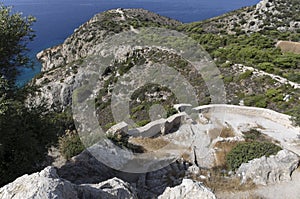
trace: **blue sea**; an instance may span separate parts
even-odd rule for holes
[[[22,12],[25,15],[32,15],[36,17],[37,21],[33,26],[37,36],[33,42],[29,44],[30,51],[30,55],[34,60],[36,53],[44,49],[61,43],[80,25],[88,20],[95,14],[109,9],[120,8],[143,8],[171,18],[173,18],[183,22],[190,22],[202,20],[217,16],[242,7],[253,5],[259,2],[259,0],[2,0],[5,5],[13,6],[13,10]],[[40,72],[41,64],[36,61],[34,69],[23,69],[19,78],[18,79],[18,84],[23,84]]]

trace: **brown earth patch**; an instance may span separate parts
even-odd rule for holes
[[[276,45],[277,48],[280,48],[283,53],[289,52],[292,53],[300,54],[300,42],[284,41],[278,41],[278,43]]]
[[[232,148],[236,146],[239,142],[237,142],[219,141],[214,146],[215,149],[216,147],[215,154],[215,165],[219,167],[225,167],[226,165],[226,156],[232,149]]]

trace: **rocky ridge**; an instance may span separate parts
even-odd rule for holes
[[[48,71],[55,68],[64,66],[73,62],[94,54],[97,50],[97,44],[99,44],[107,37],[123,31],[128,31],[140,27],[145,27],[149,26],[156,27],[169,27],[171,28],[180,25],[181,23],[175,20],[141,9],[116,9],[97,14],[87,22],[80,26],[79,28],[75,29],[73,34],[65,40],[63,44],[44,50],[37,54],[37,58],[43,63],[42,72]]]
[[[247,33],[264,31],[265,30],[272,30],[287,31],[296,32],[299,28],[300,23],[299,12],[299,5],[297,0],[285,1],[287,0],[261,0],[258,4],[250,7],[245,7],[241,9],[227,13],[227,14],[203,21],[204,22],[195,22],[190,28],[201,27],[204,32],[219,33],[240,34],[242,32]]]

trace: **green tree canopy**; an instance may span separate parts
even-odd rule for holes
[[[66,121],[54,112],[52,112],[42,105],[38,106],[28,106],[29,102],[25,103],[27,96],[31,89],[29,86],[22,88],[17,88],[14,83],[18,71],[18,67],[30,67],[32,62],[26,54],[28,50],[26,45],[35,37],[31,26],[35,19],[34,17],[23,17],[21,13],[13,13],[10,7],[0,4],[0,187],[13,180],[18,176],[38,170],[43,164],[47,155],[48,147],[57,142],[57,136],[64,130],[60,129]]]
[[[36,18],[32,17],[33,16],[23,17],[20,12],[13,13],[11,7],[7,7],[0,3],[0,76],[4,76],[10,83],[13,83],[18,73],[18,67],[31,67],[32,63],[26,54],[28,50],[27,46],[28,42],[32,41],[35,36],[33,29],[31,27]]]

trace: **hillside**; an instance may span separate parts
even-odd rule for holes
[[[255,7],[246,8],[226,14],[226,15],[201,22],[185,24],[142,10],[112,10],[97,15],[88,22],[79,27],[64,43],[51,49],[46,49],[37,55],[43,64],[42,74],[34,80],[34,84],[41,86],[46,99],[54,107],[59,110],[64,109],[71,104],[71,91],[81,85],[82,72],[77,73],[86,67],[85,57],[99,53],[103,40],[123,30],[132,30],[144,27],[155,27],[175,29],[186,33],[202,45],[216,64],[225,87],[226,98],[222,102],[232,104],[244,104],[248,106],[255,106],[272,109],[284,113],[291,114],[296,110],[300,95],[298,83],[300,83],[300,70],[299,65],[300,55],[283,53],[275,47],[277,40],[288,40],[299,41],[299,33],[290,31],[266,30],[250,34],[234,34],[224,26],[215,23],[221,23],[219,19],[231,21],[232,17],[246,14],[251,9],[263,15],[271,10],[282,8],[282,2],[269,2],[272,6],[266,9],[266,0]],[[163,50],[150,48],[146,50],[140,49],[125,49],[109,68],[103,78],[103,86],[100,90],[97,99],[98,113],[106,117],[99,120],[103,127],[113,121],[110,111],[108,110],[110,93],[118,79],[115,75],[125,73],[137,63],[142,64],[150,62],[170,64],[184,75],[196,90],[196,94],[200,105],[210,103],[209,91],[201,76],[188,72],[193,70],[189,64],[179,56],[173,55]],[[163,101],[159,97],[155,100],[147,99],[151,94],[147,96],[140,96],[146,101],[136,102],[132,101],[132,106],[140,107],[140,109],[134,109],[132,113],[138,121],[146,121],[150,119],[145,116],[152,104]],[[150,93],[159,90],[157,94],[166,98],[163,103],[165,108],[170,108],[175,101],[174,96],[164,88],[158,88],[149,85],[141,89],[145,92],[148,88]],[[212,27],[222,27],[222,31],[212,33],[204,28],[208,23]],[[297,18],[298,12],[290,16],[293,20]],[[273,18],[267,18],[263,21],[273,20]],[[135,52],[126,53],[132,50]]]
[[[291,184],[295,182],[291,175],[298,176],[300,155],[299,129],[291,119],[299,123],[300,99],[300,55],[291,50],[281,50],[282,46],[276,45],[278,41],[294,42],[296,46],[300,41],[300,26],[299,5],[297,1],[277,0],[262,0],[258,5],[241,9],[208,20],[186,24],[140,9],[121,9],[111,10],[98,14],[75,30],[62,44],[42,51],[37,56],[43,65],[42,72],[29,83],[36,89],[28,98],[28,104],[45,104],[49,111],[55,111],[60,117],[67,118],[71,125],[62,125],[67,134],[60,136],[57,148],[67,162],[54,162],[57,168],[49,167],[38,173],[23,176],[14,182],[0,189],[0,196],[24,189],[29,197],[37,193],[46,195],[50,193],[61,199],[65,193],[72,193],[75,198],[96,197],[157,198],[188,197],[189,191],[205,198],[213,198],[232,193],[247,197],[250,191],[257,198],[266,195],[261,187],[269,184],[275,186],[283,181]],[[19,186],[22,181],[41,181],[40,186],[34,188],[28,185]],[[65,189],[60,189],[60,184],[65,185]]]
[[[203,31],[209,33],[217,33],[240,34],[258,32],[262,33],[267,32],[271,30],[277,30],[283,32],[299,32],[300,24],[300,16],[299,11],[300,7],[297,0],[285,1],[287,0],[262,0],[256,5],[251,7],[247,7],[213,18],[203,21],[192,23],[188,25],[188,29],[191,30]]]

